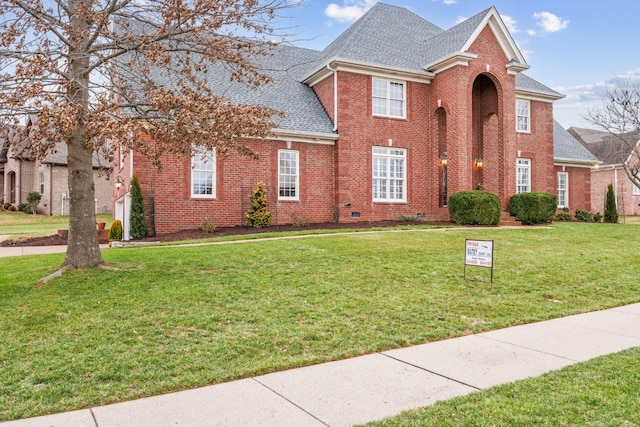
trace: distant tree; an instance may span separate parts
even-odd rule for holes
[[[130,223],[130,234],[132,239],[141,239],[147,237],[149,230],[144,213],[144,199],[138,178],[134,175],[131,181],[131,198]]]
[[[616,205],[615,194],[614,189],[612,184],[609,184],[607,189],[605,205],[604,216],[604,222],[611,223],[618,223],[618,213]]]
[[[602,107],[588,112],[585,119],[599,128],[607,132],[615,138],[623,142],[623,146],[627,149],[624,154],[626,158],[623,163],[624,169],[627,176],[636,186],[640,187],[640,133],[640,78],[620,80],[612,87],[608,89],[602,103]]]
[[[28,206],[31,213],[35,215],[37,212],[37,208],[41,200],[41,195],[38,191],[28,192],[27,198]]]
[[[95,229],[94,188],[92,161],[96,150],[108,156],[117,149],[134,149],[157,161],[162,153],[190,156],[193,146],[215,149],[220,156],[233,150],[245,155],[254,153],[239,141],[238,136],[266,137],[275,128],[274,111],[261,106],[232,104],[226,97],[216,93],[204,74],[211,67],[224,67],[229,81],[241,81],[255,87],[270,81],[252,62],[252,58],[269,53],[272,39],[281,38],[274,32],[273,21],[280,9],[294,6],[291,0],[18,0],[0,0],[0,117],[6,127],[16,126],[25,116],[35,116],[35,123],[29,130],[30,153],[41,161],[59,140],[66,143],[70,202],[69,235],[64,267],[82,268],[103,265]],[[156,142],[152,146],[139,136],[144,132]]]

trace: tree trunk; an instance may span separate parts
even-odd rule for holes
[[[89,104],[89,55],[83,42],[88,33],[89,25],[86,18],[90,9],[89,3],[83,0],[69,2],[70,8],[75,12],[70,18],[71,38],[74,42],[69,49],[69,60],[68,69],[70,80],[67,89],[67,98],[76,109],[76,115],[77,125],[67,139],[68,180],[70,195],[70,201],[68,245],[64,266],[74,268],[96,267],[103,264],[99,246],[96,226],[94,197],[95,197],[92,160],[93,149],[88,137],[85,114],[88,110]]]
[[[68,145],[68,178],[70,194],[70,207],[68,245],[64,266],[74,268],[81,268],[96,267],[103,264],[99,246],[96,227],[92,159],[92,149],[86,148],[83,141],[71,141]]]

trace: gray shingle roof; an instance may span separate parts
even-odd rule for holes
[[[554,120],[553,124],[554,138],[554,160],[560,160],[582,162],[590,164],[594,164],[598,162],[598,159],[575,138],[556,121]]]
[[[541,83],[522,73],[518,73],[516,76],[516,90],[519,90],[560,98],[565,96],[546,86]]]
[[[632,153],[634,148],[640,141],[640,130],[638,130],[616,136],[607,132],[590,129],[576,128],[571,127],[568,132],[572,135],[587,149],[605,165],[619,165],[625,162]]]

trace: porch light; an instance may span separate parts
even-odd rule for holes
[[[445,166],[447,165],[448,161],[447,157],[447,153],[446,151],[442,153],[439,158],[442,165]]]
[[[481,156],[478,156],[475,160],[475,164],[478,168],[482,168],[483,166],[483,160]]]
[[[124,178],[123,180],[122,176],[117,176],[115,183],[115,186],[118,192],[124,183]]]

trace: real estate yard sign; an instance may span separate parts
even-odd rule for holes
[[[489,268],[491,269],[491,285],[493,282],[493,240],[484,241],[480,240],[475,240],[465,239],[465,269],[464,274],[466,280],[466,271],[467,265]]]

